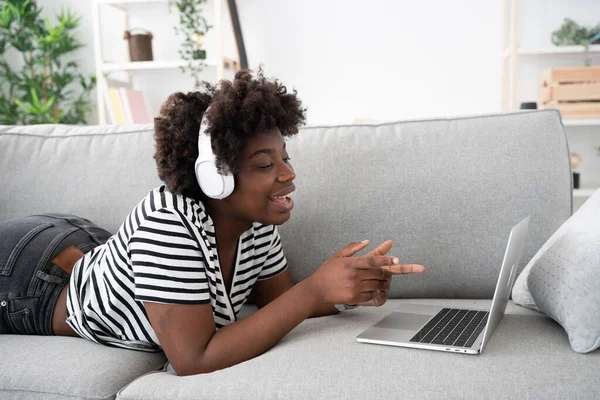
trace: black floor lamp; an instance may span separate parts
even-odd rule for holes
[[[240,63],[240,67],[244,69],[248,68],[248,64],[246,52],[239,17],[235,0],[227,0],[229,12],[236,42],[238,51],[238,55]]]

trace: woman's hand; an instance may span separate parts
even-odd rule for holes
[[[392,274],[403,274],[417,272],[422,272],[426,269],[421,265],[412,264],[402,265],[397,257],[385,256],[392,247],[392,242],[388,241],[364,256],[354,257],[356,253],[364,249],[369,245],[369,240],[363,242],[350,243],[332,256],[309,278],[317,296],[324,302],[330,304],[348,304],[371,305],[378,306],[386,302]]]
[[[382,266],[382,268],[390,270],[390,279],[388,280],[386,288],[373,293],[373,298],[370,300],[356,305],[363,306],[375,306],[377,307],[383,305],[387,301],[389,289],[391,282],[391,275],[398,275],[416,273],[421,273],[425,271],[425,267],[418,264],[395,264],[390,266]],[[388,240],[372,251],[365,256],[384,256],[390,251],[393,245],[393,241]]]
[[[323,302],[330,304],[340,304],[381,305],[386,301],[392,274],[400,274],[422,272],[425,268],[420,265],[401,265],[397,257],[386,256],[392,246],[392,241],[387,241],[371,252],[363,256],[354,257],[355,254],[368,246],[368,241],[349,244],[330,257],[309,279],[316,294]]]

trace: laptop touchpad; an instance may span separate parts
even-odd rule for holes
[[[431,315],[417,314],[401,312],[393,312],[385,318],[375,325],[375,327],[382,328],[394,329],[411,330],[418,330],[432,317]]]

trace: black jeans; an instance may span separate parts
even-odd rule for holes
[[[85,253],[107,241],[111,234],[88,220],[73,215],[63,214],[41,214],[0,222],[0,334],[23,334],[52,335],[52,317],[58,296],[69,279],[70,275],[52,262],[55,257],[72,244]]]

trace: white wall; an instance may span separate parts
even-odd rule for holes
[[[238,0],[238,6],[250,64],[254,68],[263,63],[267,74],[279,78],[290,87],[296,88],[309,110],[308,119],[311,124],[349,123],[358,118],[368,118],[380,121],[492,112],[500,109],[501,42],[501,0],[453,0],[431,0],[421,2],[402,0]],[[176,38],[172,33],[173,16],[166,13],[166,6],[149,5],[135,7],[133,25],[140,25],[154,32],[154,59],[171,59],[176,56]],[[154,112],[169,93],[178,90],[193,89],[191,80],[182,78],[178,71],[136,72],[134,82],[146,91]],[[80,39],[89,45],[78,53],[83,72],[94,73],[94,60],[91,23],[91,2],[86,0],[38,0],[48,15],[67,5],[83,17]],[[105,25],[105,52],[125,56],[119,19],[114,19]],[[208,70],[203,79],[214,80],[214,73]]]
[[[501,1],[437,0],[422,1],[306,0],[302,1],[260,0],[238,1],[248,45],[249,59],[253,65],[263,63],[269,72],[294,85],[308,106],[310,123],[328,123],[349,122],[358,117],[372,118],[380,121],[497,111],[500,107]]]

